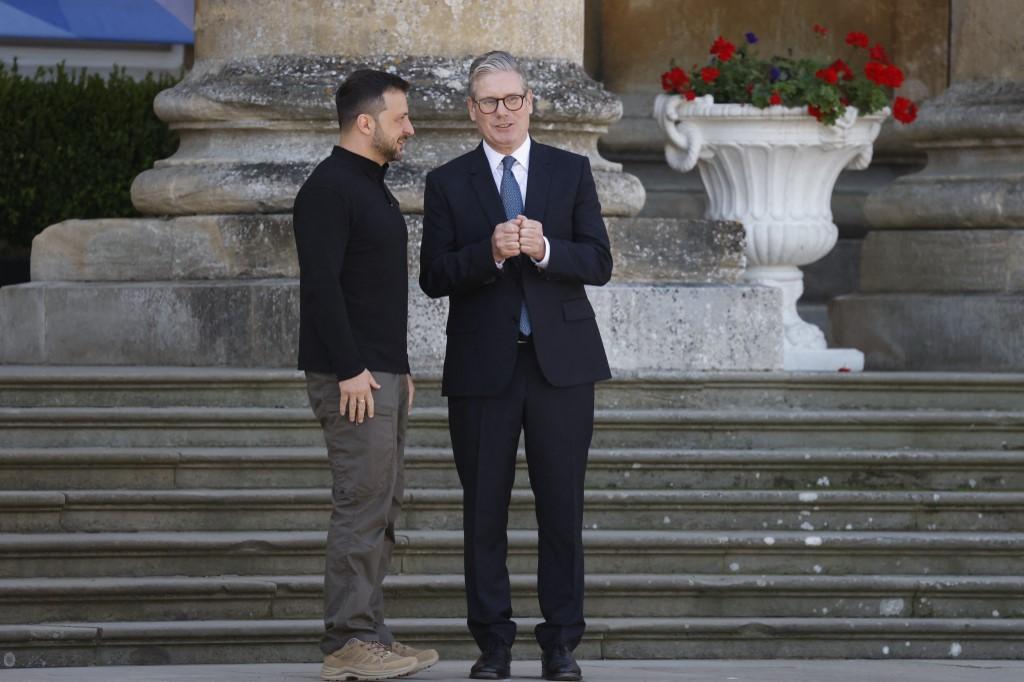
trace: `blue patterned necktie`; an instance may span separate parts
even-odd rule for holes
[[[512,156],[506,156],[502,159],[503,171],[500,188],[500,193],[507,220],[513,219],[523,213],[523,201],[519,186],[512,172],[512,168],[516,161]],[[519,331],[525,336],[529,336],[532,330],[524,296],[521,308],[521,313],[519,321]]]

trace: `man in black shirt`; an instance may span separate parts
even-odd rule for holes
[[[328,532],[325,580],[325,632],[320,646],[325,656],[321,674],[323,680],[381,679],[414,673],[439,660],[435,650],[418,650],[395,641],[384,622],[382,584],[389,563],[403,490],[403,458],[405,433],[414,390],[407,354],[408,281],[406,225],[398,203],[384,182],[389,162],[400,158],[406,140],[413,135],[406,95],[409,85],[400,77],[380,71],[360,70],[350,75],[335,93],[341,139],[328,158],[321,162],[302,186],[294,202],[293,221],[300,271],[299,369],[305,370],[310,404],[323,429],[333,478],[333,509]]]

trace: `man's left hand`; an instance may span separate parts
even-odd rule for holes
[[[546,254],[546,247],[544,239],[542,224],[540,222],[524,217],[520,229],[520,251],[531,257],[536,261],[542,261]]]

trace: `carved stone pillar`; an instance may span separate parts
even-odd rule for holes
[[[861,292],[834,300],[830,313],[836,341],[865,350],[868,369],[1024,371],[1024,170],[1024,56],[1019,43],[1024,24],[1014,1],[985,0],[981,2],[953,2],[952,84],[947,92],[922,106],[918,121],[901,132],[912,145],[927,152],[928,164],[920,173],[904,176],[870,197],[865,210],[873,229],[866,239],[862,257]]]
[[[541,139],[590,156],[606,214],[635,215],[644,203],[640,182],[597,154],[596,138],[621,115],[621,103],[583,72],[583,7],[582,2],[529,0],[501,10],[482,3],[406,2],[402,0],[305,0],[284,3],[259,0],[207,0],[198,4],[196,35],[197,65],[180,85],[159,95],[154,105],[159,116],[182,134],[182,143],[177,153],[140,175],[132,185],[132,199],[140,211],[151,214],[272,213],[288,211],[300,184],[338,137],[332,92],[348,73],[358,68],[371,67],[395,72],[411,82],[411,115],[417,132],[390,181],[405,211],[420,212],[425,172],[476,144],[475,129],[465,113],[465,79],[471,57],[499,46],[521,56],[539,100],[532,132]]]

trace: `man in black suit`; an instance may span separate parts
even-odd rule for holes
[[[420,285],[430,297],[450,297],[442,391],[449,399],[449,426],[463,497],[468,625],[482,652],[469,676],[476,679],[504,679],[510,675],[510,649],[515,637],[507,565],[507,517],[520,431],[525,432],[525,447],[539,530],[538,588],[543,621],[534,632],[543,650],[542,675],[548,680],[580,680],[582,674],[571,653],[584,632],[582,522],[585,467],[593,430],[594,382],[611,377],[606,355],[584,285],[602,285],[610,279],[612,266],[609,243],[588,158],[532,141],[528,133],[534,98],[515,58],[504,52],[490,52],[476,59],[470,67],[468,110],[484,141],[478,147],[429,173],[426,182]]]

